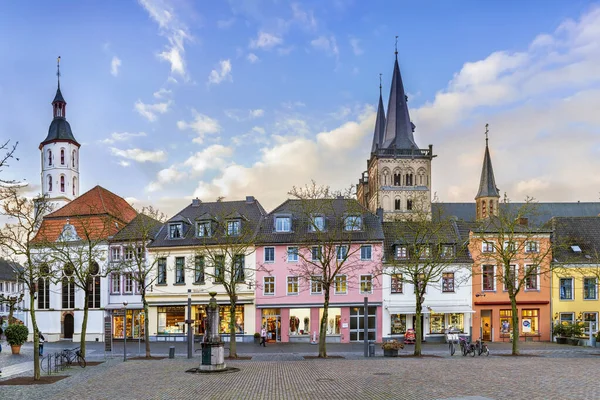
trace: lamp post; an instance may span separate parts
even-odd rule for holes
[[[191,289],[188,289],[188,303],[187,318],[186,322],[187,326],[187,342],[188,346],[187,350],[188,350],[187,358],[190,359],[193,357],[193,336],[192,327],[191,308],[192,304],[191,293]]]
[[[123,362],[127,361],[126,346],[126,307],[128,303],[129,302],[125,301],[123,303],[123,328],[124,348]]]

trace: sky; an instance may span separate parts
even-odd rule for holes
[[[232,201],[253,194],[269,211],[285,200],[290,188],[312,181],[341,190],[355,184],[366,167],[372,139],[381,72],[386,107],[394,59],[395,35],[401,72],[408,95],[411,118],[416,125],[415,138],[421,149],[433,144],[432,188],[440,202],[472,202],[478,188],[485,143],[484,126],[489,123],[490,149],[498,188],[514,202],[531,196],[540,201],[599,201],[600,189],[600,73],[600,3],[579,0],[479,1],[384,1],[332,0],[287,2],[282,0],[237,0],[208,2],[179,0],[68,1],[38,1],[4,2],[0,18],[0,127],[0,139],[18,141],[17,158],[2,171],[3,177],[27,181],[30,194],[40,193],[40,142],[45,139],[52,116],[51,102],[56,90],[56,58],[61,55],[61,90],[68,104],[66,116],[80,145],[80,193],[100,184],[138,206],[152,204],[171,216],[196,197],[209,202],[220,196]]]

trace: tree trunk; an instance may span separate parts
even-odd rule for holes
[[[230,306],[231,308],[229,325],[230,331],[230,337],[229,358],[237,358],[236,342],[235,319],[236,295],[230,297]]]
[[[511,304],[512,312],[512,330],[513,334],[512,345],[512,355],[519,355],[519,350],[518,346],[519,338],[519,322],[517,310],[516,298],[516,294],[509,294]]]
[[[14,313],[15,303],[11,301],[9,303],[9,312],[8,321],[8,325],[11,325],[12,323]]]
[[[34,380],[40,380],[40,376],[41,374],[40,370],[39,351],[39,338],[36,333],[38,330],[37,323],[35,315],[35,292],[29,291],[30,303],[30,310],[31,322],[33,331],[34,347]],[[30,287],[32,288],[35,286],[31,285]]]
[[[149,337],[149,330],[148,311],[149,307],[145,296],[145,290],[143,290],[142,293],[142,297],[144,312],[144,334],[146,358],[150,358],[151,356],[150,344]]]
[[[422,309],[422,305],[420,301],[420,296],[421,295],[417,294],[416,308],[415,319],[415,339],[414,356],[421,356],[422,352],[422,330],[423,328],[421,323]]]
[[[88,312],[88,304],[89,290],[85,290],[84,303],[84,312],[82,326],[81,330],[80,347],[81,354],[85,359],[86,344],[85,342],[87,326]],[[126,315],[124,315],[124,324],[126,321]]]
[[[330,291],[328,287],[324,292],[324,300],[323,315],[320,322],[319,343],[319,353],[318,358],[327,358],[326,345],[327,325],[328,315],[328,311],[330,296]]]

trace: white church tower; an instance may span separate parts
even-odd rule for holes
[[[58,57],[57,69],[58,85],[55,97],[52,102],[53,110],[53,119],[50,125],[47,137],[39,146],[41,153],[41,179],[42,195],[54,204],[54,210],[61,208],[79,195],[79,153],[80,145],[74,137],[70,126],[66,118],[66,102],[62,95],[60,87],[60,57]]]

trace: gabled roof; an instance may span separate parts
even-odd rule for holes
[[[86,192],[67,204],[61,208],[47,215],[45,218],[69,217],[78,216],[107,214],[127,223],[131,221],[137,214],[134,208],[121,197],[106,189],[100,186],[95,187]]]
[[[481,175],[479,189],[477,194],[475,198],[486,197],[500,197],[498,189],[496,186],[491,159],[488,146],[488,141],[486,137],[486,145]]]
[[[226,228],[225,221],[233,215],[243,219],[242,224],[247,224],[242,226],[242,231],[247,232],[252,231],[254,236],[258,230],[262,216],[267,214],[264,209],[256,199],[250,198],[245,201],[234,201],[202,202],[196,201],[191,204],[176,214],[177,218],[173,217],[162,226],[154,241],[149,247],[170,247],[191,246],[216,245],[223,242],[223,233]],[[224,224],[219,227],[215,226],[213,236],[206,238],[197,238],[193,221],[204,219],[211,217],[209,219],[214,220],[216,224]],[[184,226],[182,238],[174,239],[168,239],[169,230],[167,225],[171,222],[181,221],[186,222]]]
[[[126,226],[113,236],[111,242],[136,240],[145,239],[153,240],[162,227],[162,222],[148,216],[140,213],[132,220]]]
[[[339,233],[339,239],[346,242],[351,241],[361,242],[374,241],[384,241],[384,236],[379,217],[373,214],[363,207],[354,199],[324,199],[304,200],[288,199],[263,218],[257,239],[260,244],[291,243],[304,243],[316,240],[316,234],[309,231],[311,223],[307,214],[307,208],[314,215],[325,216],[325,231],[329,231],[335,234]],[[362,218],[362,229],[341,235],[344,222],[344,216],[360,214]],[[292,219],[291,232],[275,232],[275,217],[279,215],[290,215]],[[307,201],[314,203],[305,207]],[[335,240],[332,235],[327,239]]]
[[[20,270],[23,268],[21,266],[13,262],[0,258],[0,281],[16,281],[18,276],[18,270]]]
[[[596,216],[594,217],[556,217],[551,220],[550,224],[553,230],[555,238],[554,243],[558,243],[553,252],[553,257],[556,261],[561,262],[589,264],[600,264],[600,217]],[[570,246],[578,246],[582,252],[575,252]]]
[[[531,225],[528,220],[526,225],[522,225],[516,222],[508,224],[507,222],[496,216],[494,216],[481,220],[470,229],[476,234],[492,233],[502,233],[506,237],[514,234],[517,235],[521,233],[526,234],[550,234],[552,230],[548,227]]]

